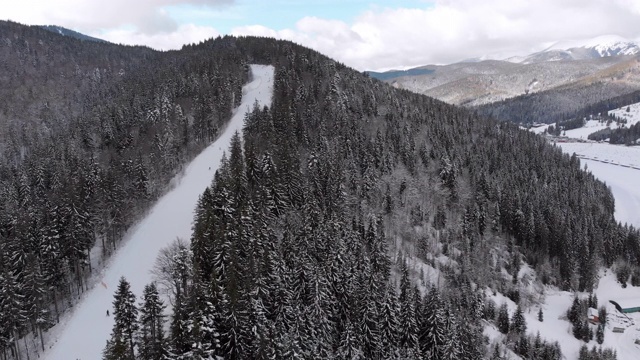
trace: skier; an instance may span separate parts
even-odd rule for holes
[[[106,311],[106,316],[109,316],[109,310]]]

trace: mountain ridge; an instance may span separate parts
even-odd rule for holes
[[[75,38],[79,40],[86,41],[91,41],[95,42],[108,43],[108,41],[90,36],[70,29],[55,25],[37,25],[35,26],[57,34],[64,36]]]

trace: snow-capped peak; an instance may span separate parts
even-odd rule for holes
[[[573,49],[579,49],[594,50],[601,57],[623,55],[632,55],[640,53],[640,47],[634,42],[617,35],[606,35],[584,40],[579,40],[561,41],[554,44],[544,51],[561,50],[572,52]]]

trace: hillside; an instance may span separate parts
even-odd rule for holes
[[[153,281],[152,272],[156,258],[164,248],[169,246],[179,238],[186,244],[185,240],[190,238],[194,210],[200,195],[210,183],[212,175],[218,168],[224,153],[231,143],[234,134],[241,131],[245,114],[251,111],[254,105],[265,106],[270,105],[270,95],[273,82],[273,68],[262,66],[252,66],[251,73],[252,81],[245,86],[243,100],[221,136],[193,160],[176,180],[176,186],[155,204],[149,214],[127,236],[126,244],[116,253],[107,270],[100,274],[99,282],[84,296],[81,303],[73,310],[73,314],[61,322],[52,332],[61,334],[51,338],[52,348],[45,353],[45,359],[97,359],[101,356],[104,345],[113,324],[113,318],[105,315],[105,311],[111,308],[112,294],[121,276],[125,276],[131,284],[131,289],[136,293],[142,293],[144,286]]]
[[[63,27],[52,25],[42,25],[40,27],[51,32],[64,36],[72,37],[81,40],[86,41],[103,42],[107,41],[100,39],[83,34]]]
[[[559,43],[541,52],[522,57],[499,60],[488,60],[473,62],[464,62],[447,65],[431,65],[407,70],[403,72],[370,73],[396,87],[431,96],[449,103],[477,109],[484,115],[519,123],[551,123],[568,119],[580,110],[603,103],[610,99],[629,95],[640,89],[640,65],[638,44],[615,37],[600,37],[589,41]]]
[[[403,76],[385,80],[397,87],[434,97],[449,103],[468,106],[480,105],[528,94],[535,93],[582,81],[602,71],[608,70],[629,60],[625,57],[608,57],[606,58],[566,61],[522,63],[514,63],[507,61],[488,60],[474,63],[463,63],[441,66],[424,67],[432,72],[424,75]]]
[[[6,117],[10,132],[0,132],[6,151],[0,169],[3,204],[0,208],[2,296],[2,348],[12,357],[23,346],[19,338],[50,327],[65,304],[86,290],[96,255],[104,262],[127,230],[166,189],[169,180],[189,160],[217,138],[233,114],[232,109],[243,101],[242,85],[249,79],[246,64],[272,65],[275,69],[272,107],[255,107],[245,119],[242,141],[235,139],[196,206],[189,248],[174,258],[177,271],[165,271],[171,287],[172,312],[167,317],[139,318],[131,311],[140,295],[149,300],[153,290],[133,294],[125,278],[117,286],[112,315],[117,319],[105,347],[107,358],[154,350],[174,359],[209,358],[434,358],[477,359],[487,357],[496,345],[483,338],[484,328],[498,319],[479,316],[489,299],[481,289],[489,288],[518,300],[527,288],[518,275],[525,262],[538,272],[542,283],[566,290],[590,291],[598,280],[594,265],[627,261],[632,269],[640,257],[638,231],[615,222],[613,197],[606,186],[581,169],[578,159],[564,154],[536,135],[428,97],[392,87],[292,42],[250,37],[213,39],[168,53],[87,42],[58,36],[49,43],[54,54],[65,46],[76,46],[78,51],[148,52],[135,63],[136,71],[113,72],[89,91],[81,87],[79,94],[63,92],[49,106],[59,110],[55,119],[33,112],[29,121],[33,131],[21,131],[25,119]],[[52,70],[34,67],[33,89],[66,81],[48,77]],[[26,30],[15,24],[10,25],[22,44],[35,44],[45,32]],[[559,360],[558,346],[545,342],[531,352]],[[24,51],[3,51],[16,72]],[[532,341],[519,326],[508,335],[519,342]],[[161,315],[162,307],[145,301],[139,310]],[[35,51],[28,54],[27,63],[46,61]],[[37,108],[27,99],[20,99],[26,109]],[[15,82],[6,83],[9,90],[23,86]],[[78,112],[64,111],[67,101]],[[506,346],[523,354],[511,341]],[[145,340],[135,346],[133,336]]]

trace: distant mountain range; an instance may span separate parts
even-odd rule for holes
[[[85,41],[90,41],[106,43],[107,41],[97,38],[93,37],[71,30],[60,26],[50,25],[38,25],[38,27],[42,28],[49,31],[65,36],[74,38]]]
[[[378,73],[370,72],[370,76],[389,82],[396,87],[431,96],[452,104],[468,106],[477,106],[516,97],[554,89],[582,88],[598,83],[606,85],[614,84],[617,91],[610,96],[617,96],[640,89],[640,46],[635,42],[616,36],[603,36],[583,41],[559,42],[542,51],[524,56],[498,60],[473,59],[448,65],[429,65],[407,70]],[[595,100],[603,100],[607,92],[602,90]]]
[[[550,47],[540,52],[534,53],[524,57],[513,57],[504,60],[512,62],[527,64],[550,61],[575,60],[584,60],[615,56],[632,55],[640,53],[640,46],[636,43],[627,39],[617,36],[602,36],[584,41],[566,41],[558,42]]]

